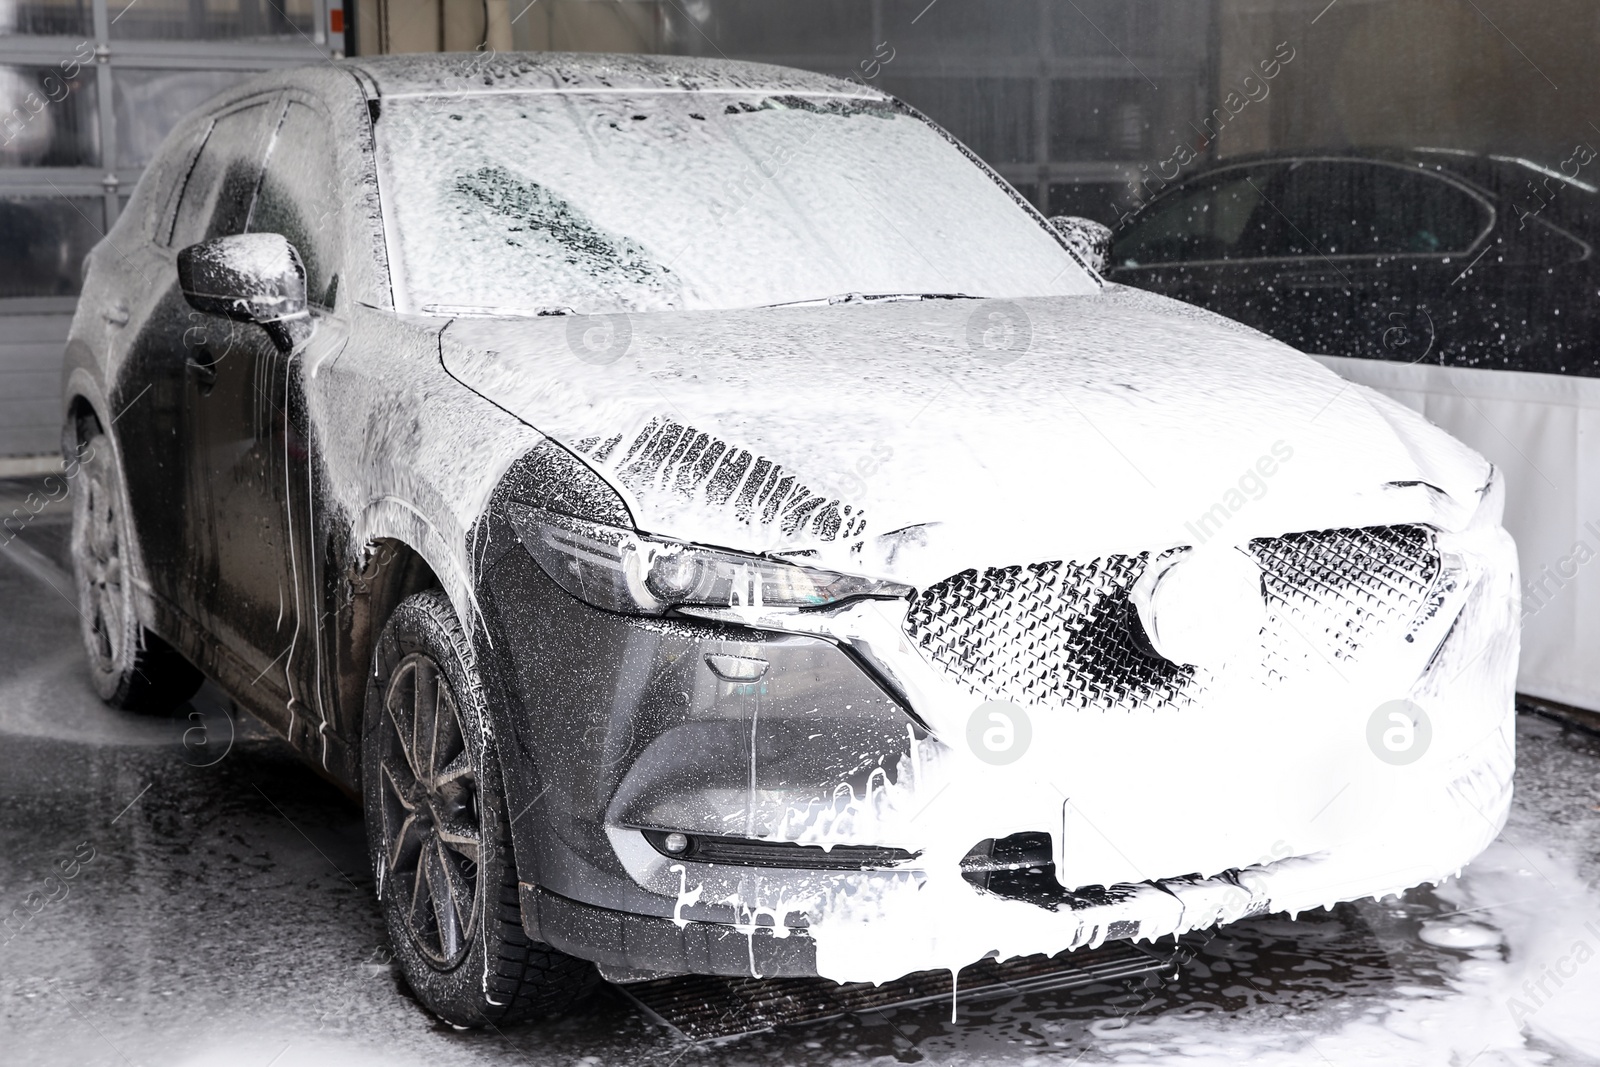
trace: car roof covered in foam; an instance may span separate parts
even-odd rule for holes
[[[610,90],[661,91],[747,91],[814,94],[836,94],[883,99],[883,95],[870,87],[825,75],[766,64],[708,58],[619,54],[546,52],[542,53],[470,53],[402,55],[358,60],[350,64],[364,74],[370,96],[446,95],[512,91],[579,91]]]

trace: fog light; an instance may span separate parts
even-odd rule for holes
[[[673,832],[666,835],[663,844],[666,851],[673,854],[681,854],[687,851],[689,847],[689,838],[681,832]]]

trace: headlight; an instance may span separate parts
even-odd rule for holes
[[[815,608],[858,597],[904,598],[913,590],[896,583],[812,568],[772,559],[684,544],[515,504],[507,510],[522,543],[544,572],[567,592],[598,608],[631,614],[661,614],[674,607],[797,609]]]

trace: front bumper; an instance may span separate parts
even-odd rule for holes
[[[665,973],[822,975],[842,981],[883,981],[911,972],[1095,945],[1108,938],[1153,939],[1269,911],[1295,912],[1360,897],[1381,896],[1451,876],[1495,837],[1509,810],[1516,641],[1515,550],[1498,526],[1439,536],[1452,570],[1448,601],[1409,647],[1367,670],[1334,661],[1264,687],[1259,678],[1217,679],[1204,706],[1091,712],[1029,707],[1034,740],[1027,758],[999,768],[974,759],[961,732],[948,726],[979,700],[943,690],[899,631],[862,618],[882,604],[839,614],[815,634],[781,633],[706,622],[631,618],[595,611],[561,592],[520,549],[500,556],[481,584],[501,663],[512,665],[497,729],[529,934],[620,976]],[[677,859],[649,843],[643,828],[771,842],[894,846],[916,856],[889,869],[822,871]],[[960,864],[978,841],[1029,832],[1051,835],[1058,881],[1091,891],[1058,893],[1043,903],[977,888]],[[1387,763],[1371,746],[1369,725],[1377,709],[1399,699],[1424,708],[1432,727],[1428,750],[1408,764]],[[707,657],[766,661],[757,681],[724,681]]]
[[[1462,772],[1421,806],[1396,809],[1385,822],[1392,829],[1330,854],[1253,865],[1209,878],[1187,877],[1111,887],[1111,891],[1052,910],[1024,900],[985,895],[970,886],[960,914],[940,922],[917,897],[926,880],[882,883],[848,912],[827,916],[815,931],[771,923],[770,916],[746,922],[680,920],[609,910],[571,900],[524,881],[519,889],[526,934],[571,955],[592,960],[614,981],[683,973],[767,977],[831,976],[842,980],[890,980],[905,973],[949,965],[951,941],[990,946],[967,962],[994,950],[1000,959],[1096,946],[1109,939],[1154,940],[1274,912],[1298,913],[1350,899],[1379,898],[1449,877],[1495,839],[1510,809],[1514,723],[1510,719],[1457,764]],[[843,971],[827,957],[845,939],[855,966]],[[745,886],[754,901],[766,896],[758,876]]]

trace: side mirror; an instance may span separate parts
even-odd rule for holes
[[[297,250],[282,236],[269,233],[218,237],[183,249],[176,258],[180,285],[187,302],[197,310],[263,326],[280,349],[289,350],[305,336],[310,321],[307,306],[305,269]]]
[[[1054,216],[1047,221],[1063,238],[1068,245],[1097,273],[1103,273],[1110,259],[1113,233],[1109,227],[1090,219],[1074,216]]]

